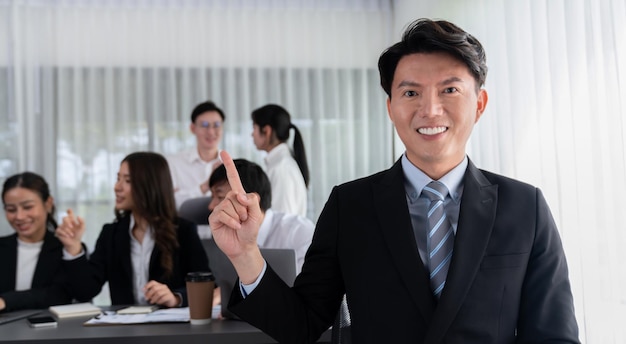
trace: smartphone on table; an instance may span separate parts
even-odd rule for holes
[[[30,327],[35,328],[53,327],[57,327],[57,322],[55,318],[51,316],[35,316],[27,318]]]

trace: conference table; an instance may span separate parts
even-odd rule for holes
[[[188,323],[166,323],[119,325],[83,326],[84,322],[90,319],[90,316],[57,319],[58,323],[57,328],[31,328],[25,319],[23,319],[0,325],[0,343],[38,344],[45,343],[63,343],[106,344],[113,343],[120,344],[129,343],[148,344],[172,343],[181,344],[243,344],[276,343],[273,339],[248,323],[239,320],[225,319],[213,319],[209,325],[192,325]],[[331,330],[324,332],[318,343],[330,343]]]

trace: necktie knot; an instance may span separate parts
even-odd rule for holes
[[[448,194],[448,190],[446,186],[442,183],[438,181],[432,181],[426,185],[422,191],[422,195],[429,199],[431,202],[436,201],[443,201]]]

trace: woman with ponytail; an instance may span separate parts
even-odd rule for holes
[[[265,158],[266,170],[271,184],[272,200],[271,207],[274,211],[299,215],[305,217],[307,216],[307,189],[309,182],[309,172],[303,140],[298,128],[291,123],[289,114],[281,105],[269,104],[252,111],[253,129],[252,137],[256,148],[268,152]],[[293,152],[286,143],[292,129],[294,133]]]
[[[136,152],[125,157],[121,162],[115,186],[115,222],[104,225],[97,240],[94,251],[87,257],[79,242],[85,230],[85,223],[81,217],[75,217],[71,209],[57,230],[57,236],[64,243],[66,254],[66,267],[70,282],[72,296],[81,301],[88,301],[99,293],[105,282],[108,282],[112,305],[151,304],[166,307],[188,306],[185,282],[186,273],[198,271],[210,271],[207,257],[198,234],[196,225],[177,216],[172,179],[166,159],[161,154],[150,152]]]
[[[6,219],[14,230],[14,234],[0,238],[0,307],[0,311],[9,311],[23,309],[42,309],[54,305],[69,303],[71,299],[65,287],[65,279],[62,262],[62,243],[53,235],[57,225],[54,217],[55,207],[48,185],[44,178],[32,172],[24,172],[10,177],[3,184],[2,197]]]

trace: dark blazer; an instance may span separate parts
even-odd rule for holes
[[[566,261],[557,229],[545,200],[537,188],[505,177],[479,170],[470,162],[464,177],[464,185],[453,255],[445,287],[438,304],[432,295],[427,271],[420,258],[414,236],[406,200],[402,167],[399,161],[390,169],[334,188],[317,223],[316,231],[302,270],[291,290],[269,268],[255,290],[244,300],[236,287],[228,307],[235,313],[283,343],[302,343],[315,341],[332,323],[340,304],[342,293],[346,293],[352,321],[352,337],[354,343],[563,343],[578,343],[578,329],[575,317]]]
[[[6,303],[6,311],[21,309],[42,309],[54,305],[70,303],[71,299],[65,284],[65,276],[62,263],[62,252],[63,246],[52,232],[47,231],[45,235],[44,240],[34,273],[30,290],[15,291],[17,260],[17,233],[0,238],[0,282],[0,296]]]
[[[84,255],[74,260],[66,261],[67,272],[71,279],[70,284],[73,296],[80,301],[89,301],[99,293],[104,283],[108,281],[112,305],[134,304],[133,285],[133,275],[131,259],[131,240],[129,232],[130,216],[126,216],[113,223],[105,224],[97,240],[94,252],[88,256]],[[187,298],[185,277],[188,272],[197,271],[210,271],[207,257],[198,234],[196,225],[181,218],[177,218],[177,235],[179,247],[173,255],[174,267],[172,274],[169,278],[164,278],[164,272],[160,264],[160,251],[155,247],[151,256],[149,270],[149,280],[155,280],[166,285],[174,292],[181,293],[183,300],[182,306],[187,306]]]

